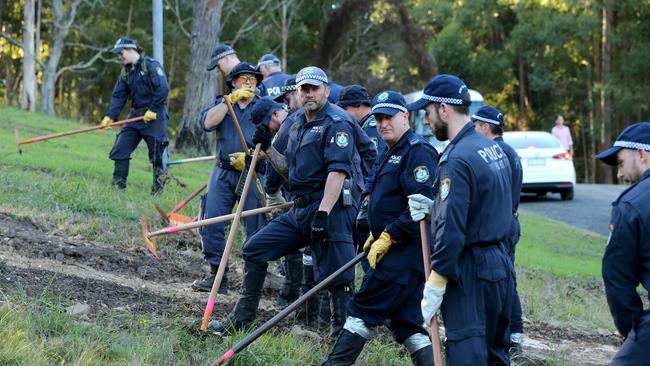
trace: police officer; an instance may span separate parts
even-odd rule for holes
[[[509,235],[505,239],[504,243],[513,264],[515,260],[515,248],[520,236],[520,224],[518,220],[518,206],[519,206],[523,175],[520,158],[514,149],[508,144],[503,139],[504,124],[503,115],[498,109],[492,106],[487,105],[480,108],[471,118],[475,125],[475,130],[488,138],[497,142],[507,156],[510,166],[512,174],[512,205],[513,209],[512,222]],[[523,339],[523,324],[521,303],[519,298],[515,277],[510,329],[511,353],[521,353],[521,346]]]
[[[423,325],[420,304],[424,282],[422,250],[418,223],[411,219],[407,199],[410,194],[419,194],[432,199],[433,176],[439,156],[433,147],[410,130],[406,102],[401,94],[393,91],[385,91],[374,97],[372,104],[372,113],[376,119],[378,131],[388,147],[387,153],[383,154],[375,176],[371,182],[368,210],[370,218],[371,232],[363,248],[368,252],[369,272],[365,275],[360,289],[349,303],[346,322],[323,366],[333,366],[352,365],[371,336],[370,328],[382,325],[389,319],[388,326],[397,342],[404,345],[409,352],[415,365],[433,365],[431,342]]]
[[[168,138],[166,134],[168,116],[167,111],[167,99],[169,88],[163,68],[158,61],[149,57],[143,57],[142,50],[130,37],[120,37],[111,52],[117,54],[124,67],[114,88],[109,109],[101,122],[101,126],[107,126],[117,119],[128,99],[132,102],[128,118],[144,116],[143,122],[133,123],[123,126],[108,157],[115,163],[112,184],[118,190],[125,190],[129,169],[129,163],[132,153],[143,138],[146,142],[149,153],[149,159],[153,166],[153,180],[151,188],[152,195],[163,190],[164,183],[163,154],[168,144]]]
[[[202,219],[211,218],[231,213],[238,196],[236,190],[244,169],[244,149],[252,147],[251,139],[254,129],[251,114],[254,105],[259,98],[255,96],[253,91],[262,78],[253,65],[243,62],[233,68],[227,78],[227,84],[233,91],[229,94],[218,98],[200,113],[199,123],[206,132],[217,131],[216,147],[216,164],[210,176],[207,196],[202,204]],[[211,266],[211,274],[205,278],[193,282],[192,288],[197,291],[210,291],[225,247],[225,224],[215,224],[202,227],[200,231],[204,257]],[[245,237],[249,237],[266,222],[262,214],[241,219],[245,230]],[[261,197],[256,183],[252,184],[244,205],[244,211],[261,207]],[[243,147],[231,116],[223,98],[229,98],[248,146]],[[229,287],[225,271],[220,290],[223,294]],[[256,168],[257,172],[263,172],[264,164],[260,162]]]
[[[509,364],[508,349],[509,341],[510,306],[512,299],[514,270],[502,243],[509,235],[512,222],[511,172],[508,159],[499,144],[477,133],[469,119],[469,92],[463,81],[455,76],[442,74],[430,80],[421,98],[408,107],[413,110],[426,108],[427,121],[439,140],[451,140],[440,159],[434,188],[435,204],[428,197],[418,194],[409,196],[409,207],[414,221],[423,220],[430,212],[432,237],[431,274],[424,286],[421,308],[425,324],[429,324],[435,313],[441,308],[447,336],[446,361],[449,365]]]
[[[236,51],[230,46],[224,43],[220,43],[212,49],[210,62],[207,68],[207,71],[211,71],[216,68],[224,77],[227,77],[235,66],[237,66],[241,62],[236,54]]]
[[[304,111],[293,125],[285,155],[281,155],[271,146],[272,135],[264,124],[257,126],[253,141],[260,144],[276,170],[287,179],[294,197],[294,206],[288,211],[270,222],[244,243],[242,255],[245,262],[242,294],[230,319],[226,322],[212,321],[208,326],[213,331],[221,332],[230,326],[240,329],[249,326],[255,318],[268,263],[285,255],[310,244],[314,255],[316,270],[316,279],[320,281],[353,258],[352,226],[356,212],[350,197],[342,192],[345,179],[354,173],[353,160],[355,149],[353,122],[346,113],[327,101],[329,91],[327,75],[318,67],[306,67],[297,74],[296,83]],[[334,331],[338,331],[345,321],[345,311],[350,295],[354,272],[351,268],[328,285],[333,309],[332,320]]]
[[[386,144],[377,130],[375,116],[371,113],[371,103],[369,95],[366,89],[360,85],[351,85],[344,88],[338,98],[337,105],[344,109],[354,117],[358,124],[373,143],[377,151],[377,157],[375,163],[379,163],[382,156],[386,149]],[[357,228],[358,234],[357,243],[362,244],[366,241],[369,232],[368,215],[367,209],[369,200],[369,187],[374,175],[375,165],[369,171],[365,177],[359,212],[357,219]],[[363,265],[366,266],[365,260]]]
[[[650,122],[642,122],[628,126],[619,136],[611,148],[599,154],[597,158],[609,165],[618,165],[617,175],[619,180],[632,183],[613,203],[610,225],[610,233],[602,264],[602,272],[608,304],[617,329],[626,340],[609,364],[614,366],[629,365],[650,365],[648,354],[650,347],[650,309],[645,308],[636,288],[641,284],[646,291],[650,291],[650,204]]]
[[[285,84],[286,80],[292,77],[282,72],[280,60],[274,54],[266,54],[260,58],[257,64],[257,70],[262,73],[264,79],[261,84],[262,96],[269,96],[273,98],[277,97],[282,92],[282,88]]]

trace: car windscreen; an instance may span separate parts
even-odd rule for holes
[[[516,135],[504,136],[507,143],[516,149],[541,148],[556,148],[561,147],[560,142],[556,138],[549,134],[522,134],[520,135]]]

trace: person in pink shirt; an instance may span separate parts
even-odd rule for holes
[[[573,143],[570,128],[564,125],[564,119],[562,115],[558,114],[555,121],[555,125],[551,131],[552,135],[557,138],[565,149],[567,151],[572,155],[574,154],[573,147]]]

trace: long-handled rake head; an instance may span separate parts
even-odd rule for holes
[[[141,219],[141,225],[143,237],[145,243],[150,252],[157,258],[159,258],[156,250],[157,246],[149,236],[150,228],[148,222],[143,216]]]

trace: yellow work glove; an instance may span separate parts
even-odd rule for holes
[[[244,152],[237,152],[229,154],[230,161],[230,165],[234,168],[239,171],[242,171],[245,165],[245,156],[246,156]]]
[[[148,122],[156,120],[157,116],[157,114],[156,113],[149,110],[147,110],[144,115],[144,120],[143,118],[144,123],[148,123]]]
[[[108,116],[105,116],[100,123],[101,129],[111,129],[110,124],[114,123],[113,119]]]
[[[367,257],[370,267],[374,269],[379,262],[387,252],[392,244],[392,240],[389,233],[383,231],[379,238],[370,245]],[[366,250],[366,245],[369,243],[364,244],[364,250]]]
[[[248,87],[243,87],[241,88],[236,90],[226,96],[232,104],[236,103],[240,100],[245,100],[252,99],[254,95],[254,92],[252,88]]]

